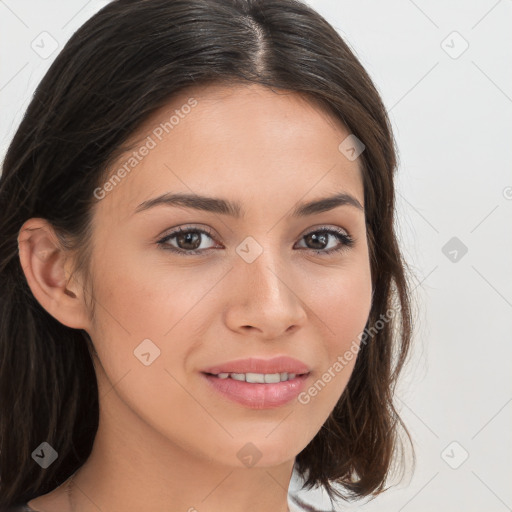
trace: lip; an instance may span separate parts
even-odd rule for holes
[[[252,409],[269,409],[282,406],[292,401],[304,388],[310,373],[310,368],[304,363],[294,358],[286,356],[281,356],[270,359],[252,358],[235,360],[206,368],[201,371],[208,385],[222,396],[236,403]],[[222,379],[214,375],[221,373],[260,373],[269,374],[286,372],[296,374],[295,378],[277,383],[253,383],[235,380],[230,378]]]
[[[204,373],[210,374],[229,373],[289,373],[300,374],[309,373],[311,370],[306,364],[299,360],[288,356],[280,356],[270,359],[254,358],[240,359],[218,364],[201,370]]]
[[[251,383],[234,380],[230,378],[222,379],[209,374],[202,374],[210,387],[224,397],[236,403],[252,409],[270,409],[279,407],[289,403],[296,398],[303,391],[310,374],[298,375],[293,379],[273,384]]]

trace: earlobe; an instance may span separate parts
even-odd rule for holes
[[[50,223],[44,219],[32,218],[25,222],[20,230],[18,238],[18,246],[20,262],[28,284],[34,296],[44,309],[61,323],[70,327],[80,329],[86,329],[88,325],[84,301],[80,300],[81,292],[77,285],[70,285],[66,273],[66,255],[60,246],[54,230]]]

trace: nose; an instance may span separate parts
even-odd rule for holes
[[[304,326],[307,318],[304,300],[299,289],[297,279],[293,272],[293,268],[286,264],[276,250],[265,249],[253,262],[249,263],[242,258],[235,258],[235,267],[230,274],[230,299],[224,320],[231,330],[244,334],[257,335],[260,339],[273,340],[288,335]]]

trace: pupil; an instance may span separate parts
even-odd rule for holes
[[[194,244],[191,240],[194,236],[196,237],[196,241],[197,243],[199,239],[199,235],[196,233],[185,233],[187,234],[183,234],[179,235],[178,240],[180,244],[185,238],[185,244],[190,243],[192,243],[193,247],[183,247],[186,249],[191,249],[193,250],[199,247],[200,243],[198,244],[199,243]]]
[[[320,241],[320,243],[321,247],[315,247],[318,248],[323,248],[323,247],[326,243],[326,234],[324,234],[318,235],[314,233],[307,236],[313,240],[313,243]]]

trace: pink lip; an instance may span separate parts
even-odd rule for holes
[[[214,374],[225,373],[289,373],[302,374],[311,372],[309,367],[299,360],[285,356],[281,356],[270,359],[252,358],[236,360],[220,364],[201,370],[204,373]]]
[[[226,398],[250,408],[257,409],[275,408],[286,404],[295,398],[303,390],[310,371],[309,367],[297,359],[285,356],[281,356],[270,359],[262,359],[256,358],[242,359],[219,364],[202,370],[203,375],[210,386]],[[287,381],[276,383],[250,383],[229,378],[221,379],[215,376],[220,373],[260,373],[269,374],[286,372],[296,374],[295,378]]]
[[[243,381],[234,380],[230,378],[222,379],[212,375],[204,374],[204,376],[210,386],[225,397],[237,403],[253,409],[264,409],[275,408],[286,404],[297,397],[297,395],[305,388],[305,382],[308,378],[309,374],[297,376],[293,379],[284,382],[268,384],[256,383],[250,383]]]

